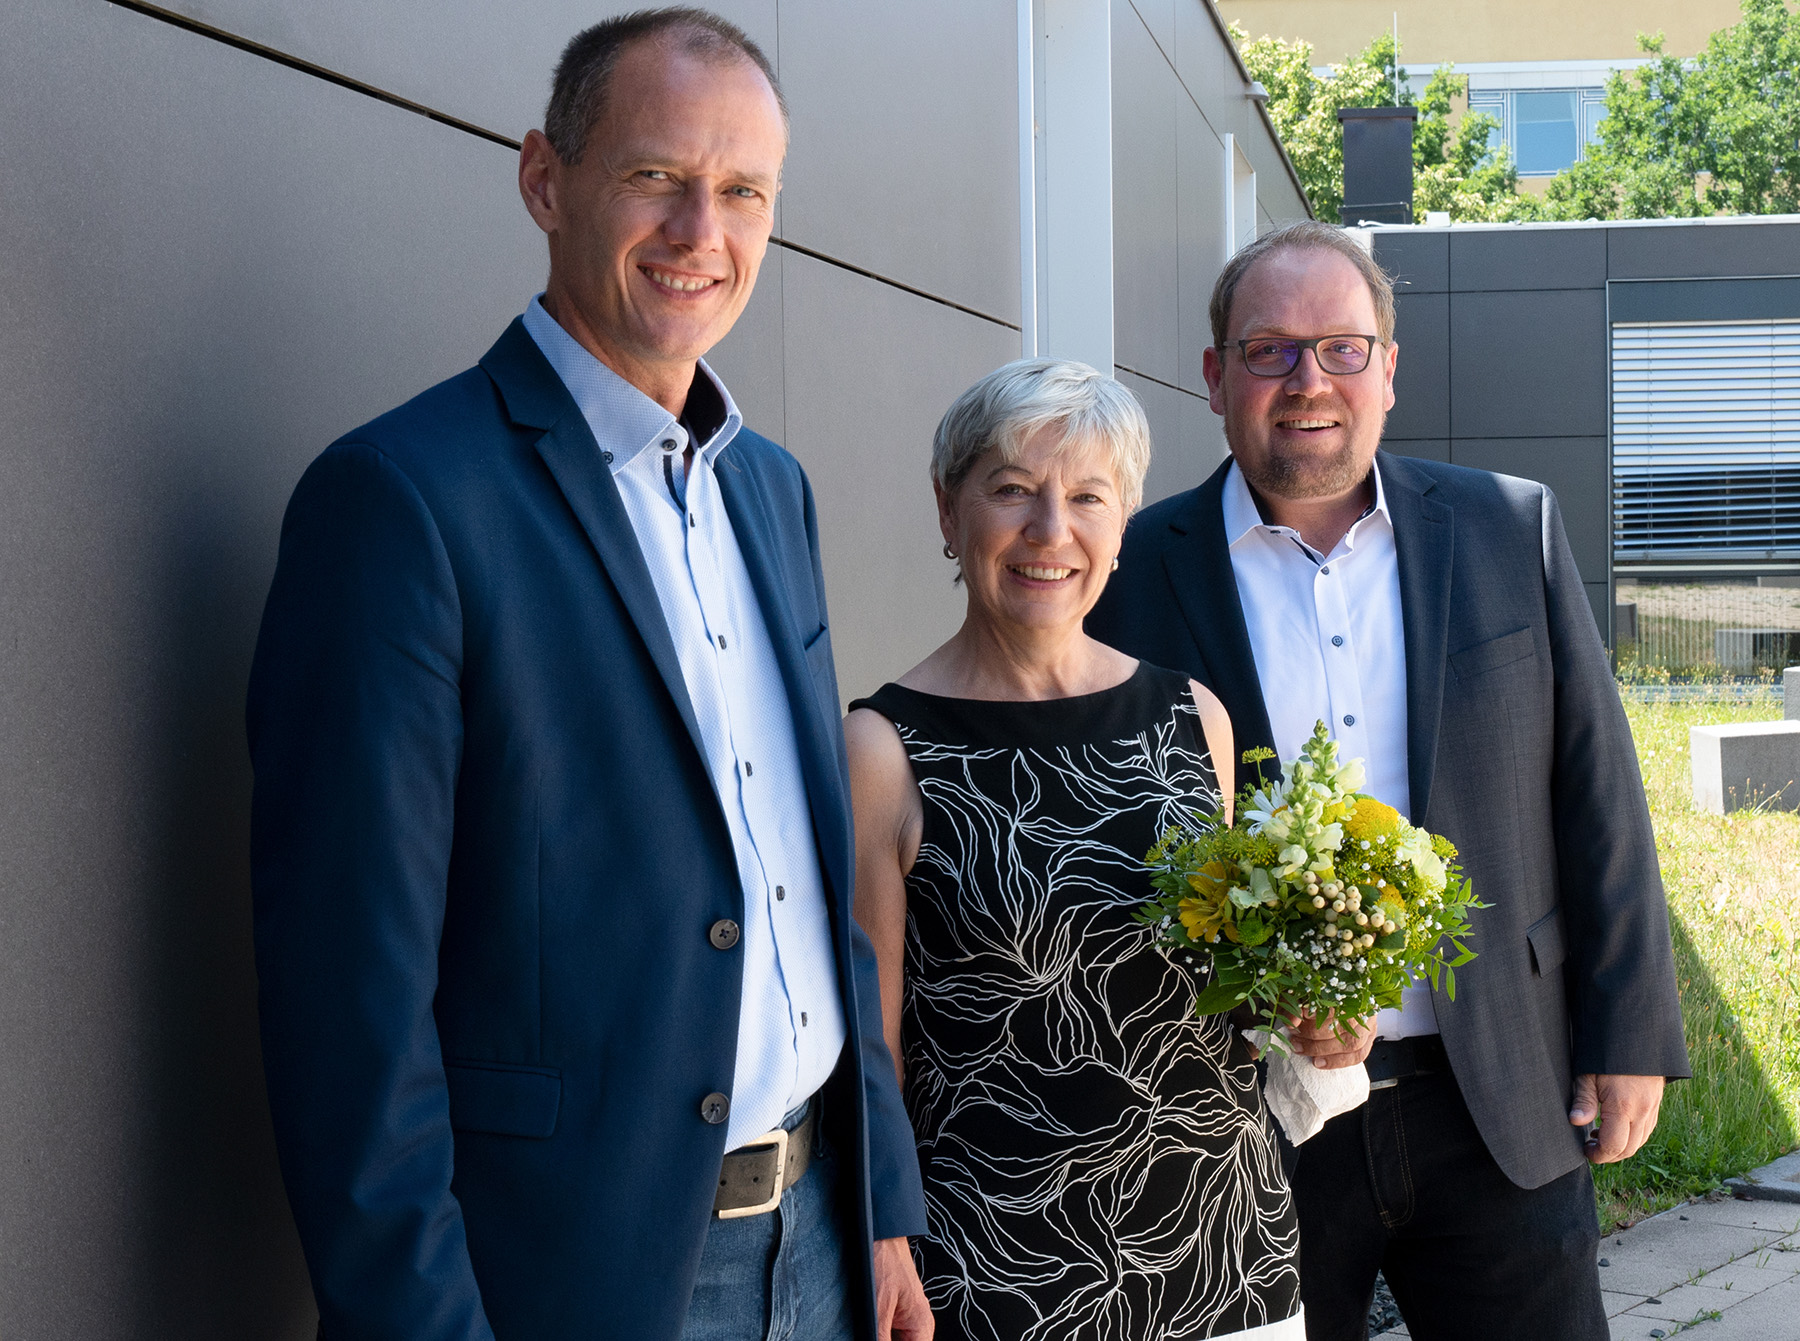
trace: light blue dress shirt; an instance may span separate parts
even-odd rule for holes
[[[575,341],[533,298],[522,322],[578,405],[611,471],[655,586],[698,723],[705,760],[728,825],[744,899],[744,919],[736,951],[744,957],[738,1040],[726,1142],[730,1150],[778,1126],[784,1115],[818,1089],[834,1069],[847,1037],[825,893],[790,704],[761,608],[720,493],[716,466],[743,423],[725,386],[702,361],[699,369],[717,389],[727,412],[723,426],[683,464],[689,435],[673,415],[608,368]],[[654,823],[654,808],[645,807],[644,822]]]

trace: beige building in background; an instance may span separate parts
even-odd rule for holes
[[[1494,115],[1501,124],[1494,140],[1506,144],[1528,186],[1538,185],[1583,156],[1603,117],[1605,81],[1612,71],[1643,65],[1637,34],[1662,32],[1668,55],[1697,56],[1712,32],[1736,23],[1742,15],[1738,0],[1605,0],[1581,5],[1562,0],[1226,0],[1216,0],[1224,19],[1240,24],[1252,37],[1269,36],[1310,42],[1320,72],[1365,48],[1373,38],[1398,28],[1401,63],[1416,94],[1437,66],[1449,62],[1469,78],[1469,108]]]

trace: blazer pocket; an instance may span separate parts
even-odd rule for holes
[[[1449,664],[1458,681],[1466,681],[1506,666],[1535,657],[1537,649],[1533,629],[1522,628],[1483,642],[1450,655]]]
[[[1566,957],[1561,913],[1559,905],[1525,930],[1532,957],[1534,975],[1543,978],[1559,967]]]
[[[559,1114],[562,1082],[559,1071],[498,1063],[445,1063],[452,1130],[541,1139],[554,1134]]]

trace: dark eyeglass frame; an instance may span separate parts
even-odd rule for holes
[[[1299,363],[1301,352],[1310,348],[1322,373],[1332,376],[1353,376],[1365,371],[1373,364],[1374,350],[1389,343],[1377,336],[1351,332],[1340,332],[1307,339],[1267,336],[1228,342],[1218,347],[1222,354],[1233,347],[1237,350],[1247,372],[1259,378],[1274,378],[1290,376]],[[1340,370],[1327,367],[1319,349],[1320,344],[1342,339],[1352,339],[1367,342],[1363,365],[1357,369]],[[1262,372],[1251,366],[1246,350],[1249,343],[1273,343],[1288,347],[1291,352],[1289,360],[1285,367],[1277,371]]]

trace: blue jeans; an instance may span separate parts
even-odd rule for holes
[[[784,1194],[777,1210],[760,1216],[711,1221],[683,1337],[683,1341],[852,1341],[854,1330],[843,1218],[838,1205],[836,1161],[828,1146],[817,1150],[807,1172]]]

